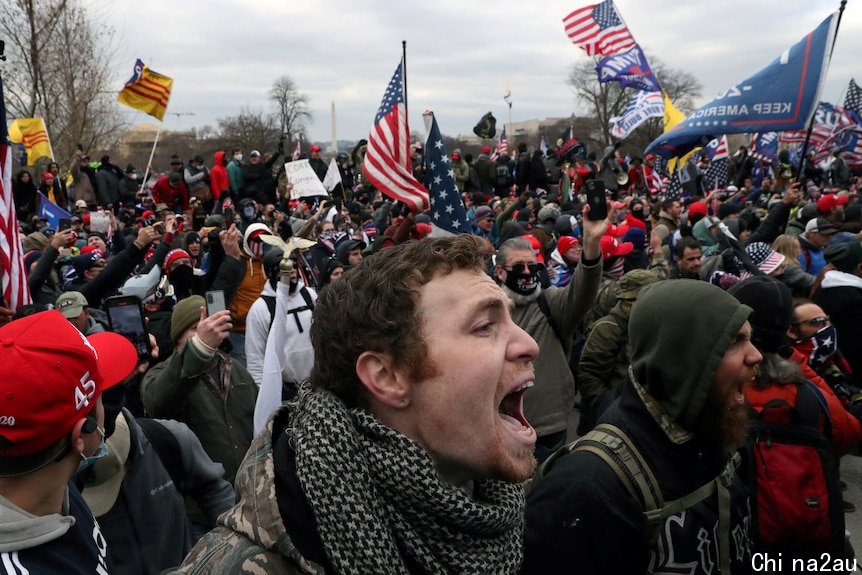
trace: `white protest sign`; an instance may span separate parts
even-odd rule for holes
[[[291,193],[291,199],[296,199],[304,197],[323,196],[328,196],[327,191],[310,165],[308,159],[289,162],[285,164],[285,169],[288,180],[292,186]]]
[[[335,189],[337,185],[342,183],[341,175],[337,164],[335,158],[332,158],[325,176],[323,180],[323,185],[330,193]]]

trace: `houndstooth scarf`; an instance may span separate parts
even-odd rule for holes
[[[408,564],[421,566],[423,573],[517,573],[522,559],[524,492],[520,485],[491,480],[476,480],[473,496],[441,480],[429,455],[415,442],[381,423],[365,410],[348,408],[329,392],[305,387],[291,410],[291,427],[286,431],[295,450],[298,477],[315,516],[326,553],[339,574],[408,574]]]

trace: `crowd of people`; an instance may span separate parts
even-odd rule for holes
[[[283,143],[273,151],[216,150],[209,166],[200,154],[188,162],[172,155],[168,171],[141,182],[133,165],[120,168],[107,153],[96,163],[81,149],[65,172],[55,162],[41,175],[21,169],[12,185],[33,305],[0,308],[0,378],[8,393],[0,394],[0,573],[665,573],[759,572],[756,556],[850,560],[842,514],[854,508],[836,490],[839,458],[856,450],[862,435],[862,206],[854,177],[838,153],[826,168],[807,161],[797,182],[783,164],[752,158],[743,147],[730,159],[727,186],[709,180],[706,159],[687,162],[688,177],[674,190],[651,157],[634,157],[618,142],[597,155],[566,141],[544,154],[521,143],[509,154],[451,152],[452,172],[472,233],[433,239],[431,212],[418,213],[374,189],[362,170],[366,142],[335,156],[342,183],[330,196],[294,199],[283,170]],[[794,500],[792,480],[757,475],[771,460],[754,428],[781,444],[775,425],[793,427],[806,417],[822,458],[786,458],[825,478]],[[146,353],[112,330],[110,307],[117,295],[134,298],[142,316]],[[597,219],[584,197],[589,180],[603,182],[608,215]],[[56,226],[40,217],[38,192],[73,214]],[[414,176],[425,181],[424,146],[409,147]],[[328,168],[316,144],[307,159],[322,182]],[[770,506],[767,494],[787,490],[783,505]],[[817,517],[782,515],[802,505]]]

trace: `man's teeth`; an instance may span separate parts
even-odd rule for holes
[[[514,390],[513,391],[513,392],[517,392],[525,390],[534,386],[534,380],[533,382],[532,380],[525,383],[519,387]]]

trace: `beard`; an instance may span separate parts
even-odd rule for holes
[[[533,448],[523,448],[514,452],[510,449],[506,449],[501,438],[497,437],[497,452],[501,455],[496,458],[493,465],[486,474],[488,478],[513,483],[521,483],[531,478],[536,470],[537,464]]]
[[[696,433],[711,449],[737,450],[745,444],[748,430],[748,413],[746,404],[738,405],[734,398],[736,391],[735,387],[726,395],[717,399],[711,394],[706,405]]]

